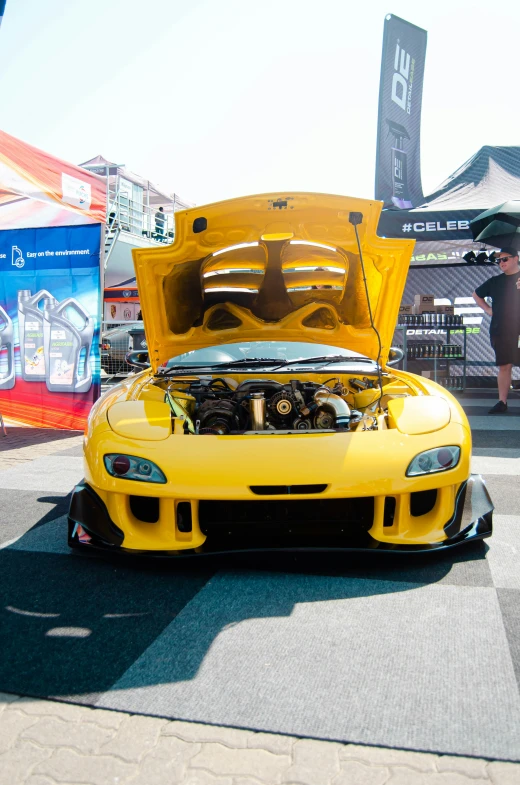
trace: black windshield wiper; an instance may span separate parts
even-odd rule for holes
[[[181,371],[187,375],[194,371],[207,370],[215,370],[242,367],[260,367],[266,365],[275,365],[282,367],[288,362],[279,358],[261,358],[249,359],[246,358],[235,361],[214,363],[206,363],[198,365],[179,365],[170,367],[158,375],[162,376],[166,376],[174,372]]]
[[[166,376],[176,374],[180,372],[184,375],[190,375],[191,373],[203,371],[213,372],[216,370],[224,370],[232,368],[257,368],[265,366],[274,366],[272,370],[277,370],[287,366],[309,364],[311,363],[325,365],[335,363],[353,361],[359,363],[370,363],[376,365],[375,361],[370,358],[340,355],[328,355],[308,358],[302,358],[295,360],[285,360],[278,358],[268,358],[242,359],[228,362],[210,363],[189,366],[185,365],[181,365],[173,366],[164,371],[157,374],[159,376]]]
[[[319,356],[307,358],[302,358],[297,360],[285,361],[278,367],[284,367],[290,365],[294,365],[314,363],[325,365],[334,363],[351,361],[376,364],[374,360],[364,357],[349,356],[341,355],[329,355],[327,356]]]

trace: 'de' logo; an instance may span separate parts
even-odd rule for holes
[[[410,114],[411,106],[411,93],[413,77],[413,69],[415,61],[411,59],[410,54],[406,53],[397,42],[396,46],[394,64],[394,72],[392,82],[392,88],[391,99],[403,110]],[[412,71],[410,75],[410,66],[412,62]]]
[[[23,257],[22,251],[16,245],[12,245],[12,265],[19,268],[23,268],[25,264],[25,260]]]
[[[87,195],[85,187],[82,184],[78,189],[78,194],[79,204],[82,205],[86,203],[87,199]]]

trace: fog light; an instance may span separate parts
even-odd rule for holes
[[[453,468],[458,464],[460,457],[460,447],[456,446],[448,446],[429,450],[419,454],[412,460],[406,472],[406,476],[410,477],[439,472]]]

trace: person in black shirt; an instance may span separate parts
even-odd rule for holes
[[[165,235],[165,231],[164,231],[166,219],[163,206],[160,206],[158,210],[155,214],[155,223],[156,239],[162,241]]]
[[[499,414],[507,412],[507,398],[511,383],[513,365],[520,365],[520,271],[518,250],[508,247],[500,250],[495,258],[495,262],[499,265],[502,274],[489,279],[475,290],[473,297],[478,305],[491,317],[490,334],[491,344],[495,352],[498,369],[498,381],[499,401],[488,413]],[[486,296],[492,299],[492,307],[485,301]]]

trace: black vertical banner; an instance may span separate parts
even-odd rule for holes
[[[384,201],[384,207],[406,209],[420,205],[423,200],[420,165],[420,131],[422,94],[427,38],[426,31],[396,16],[389,15],[385,18],[379,100],[375,187],[375,198]]]

